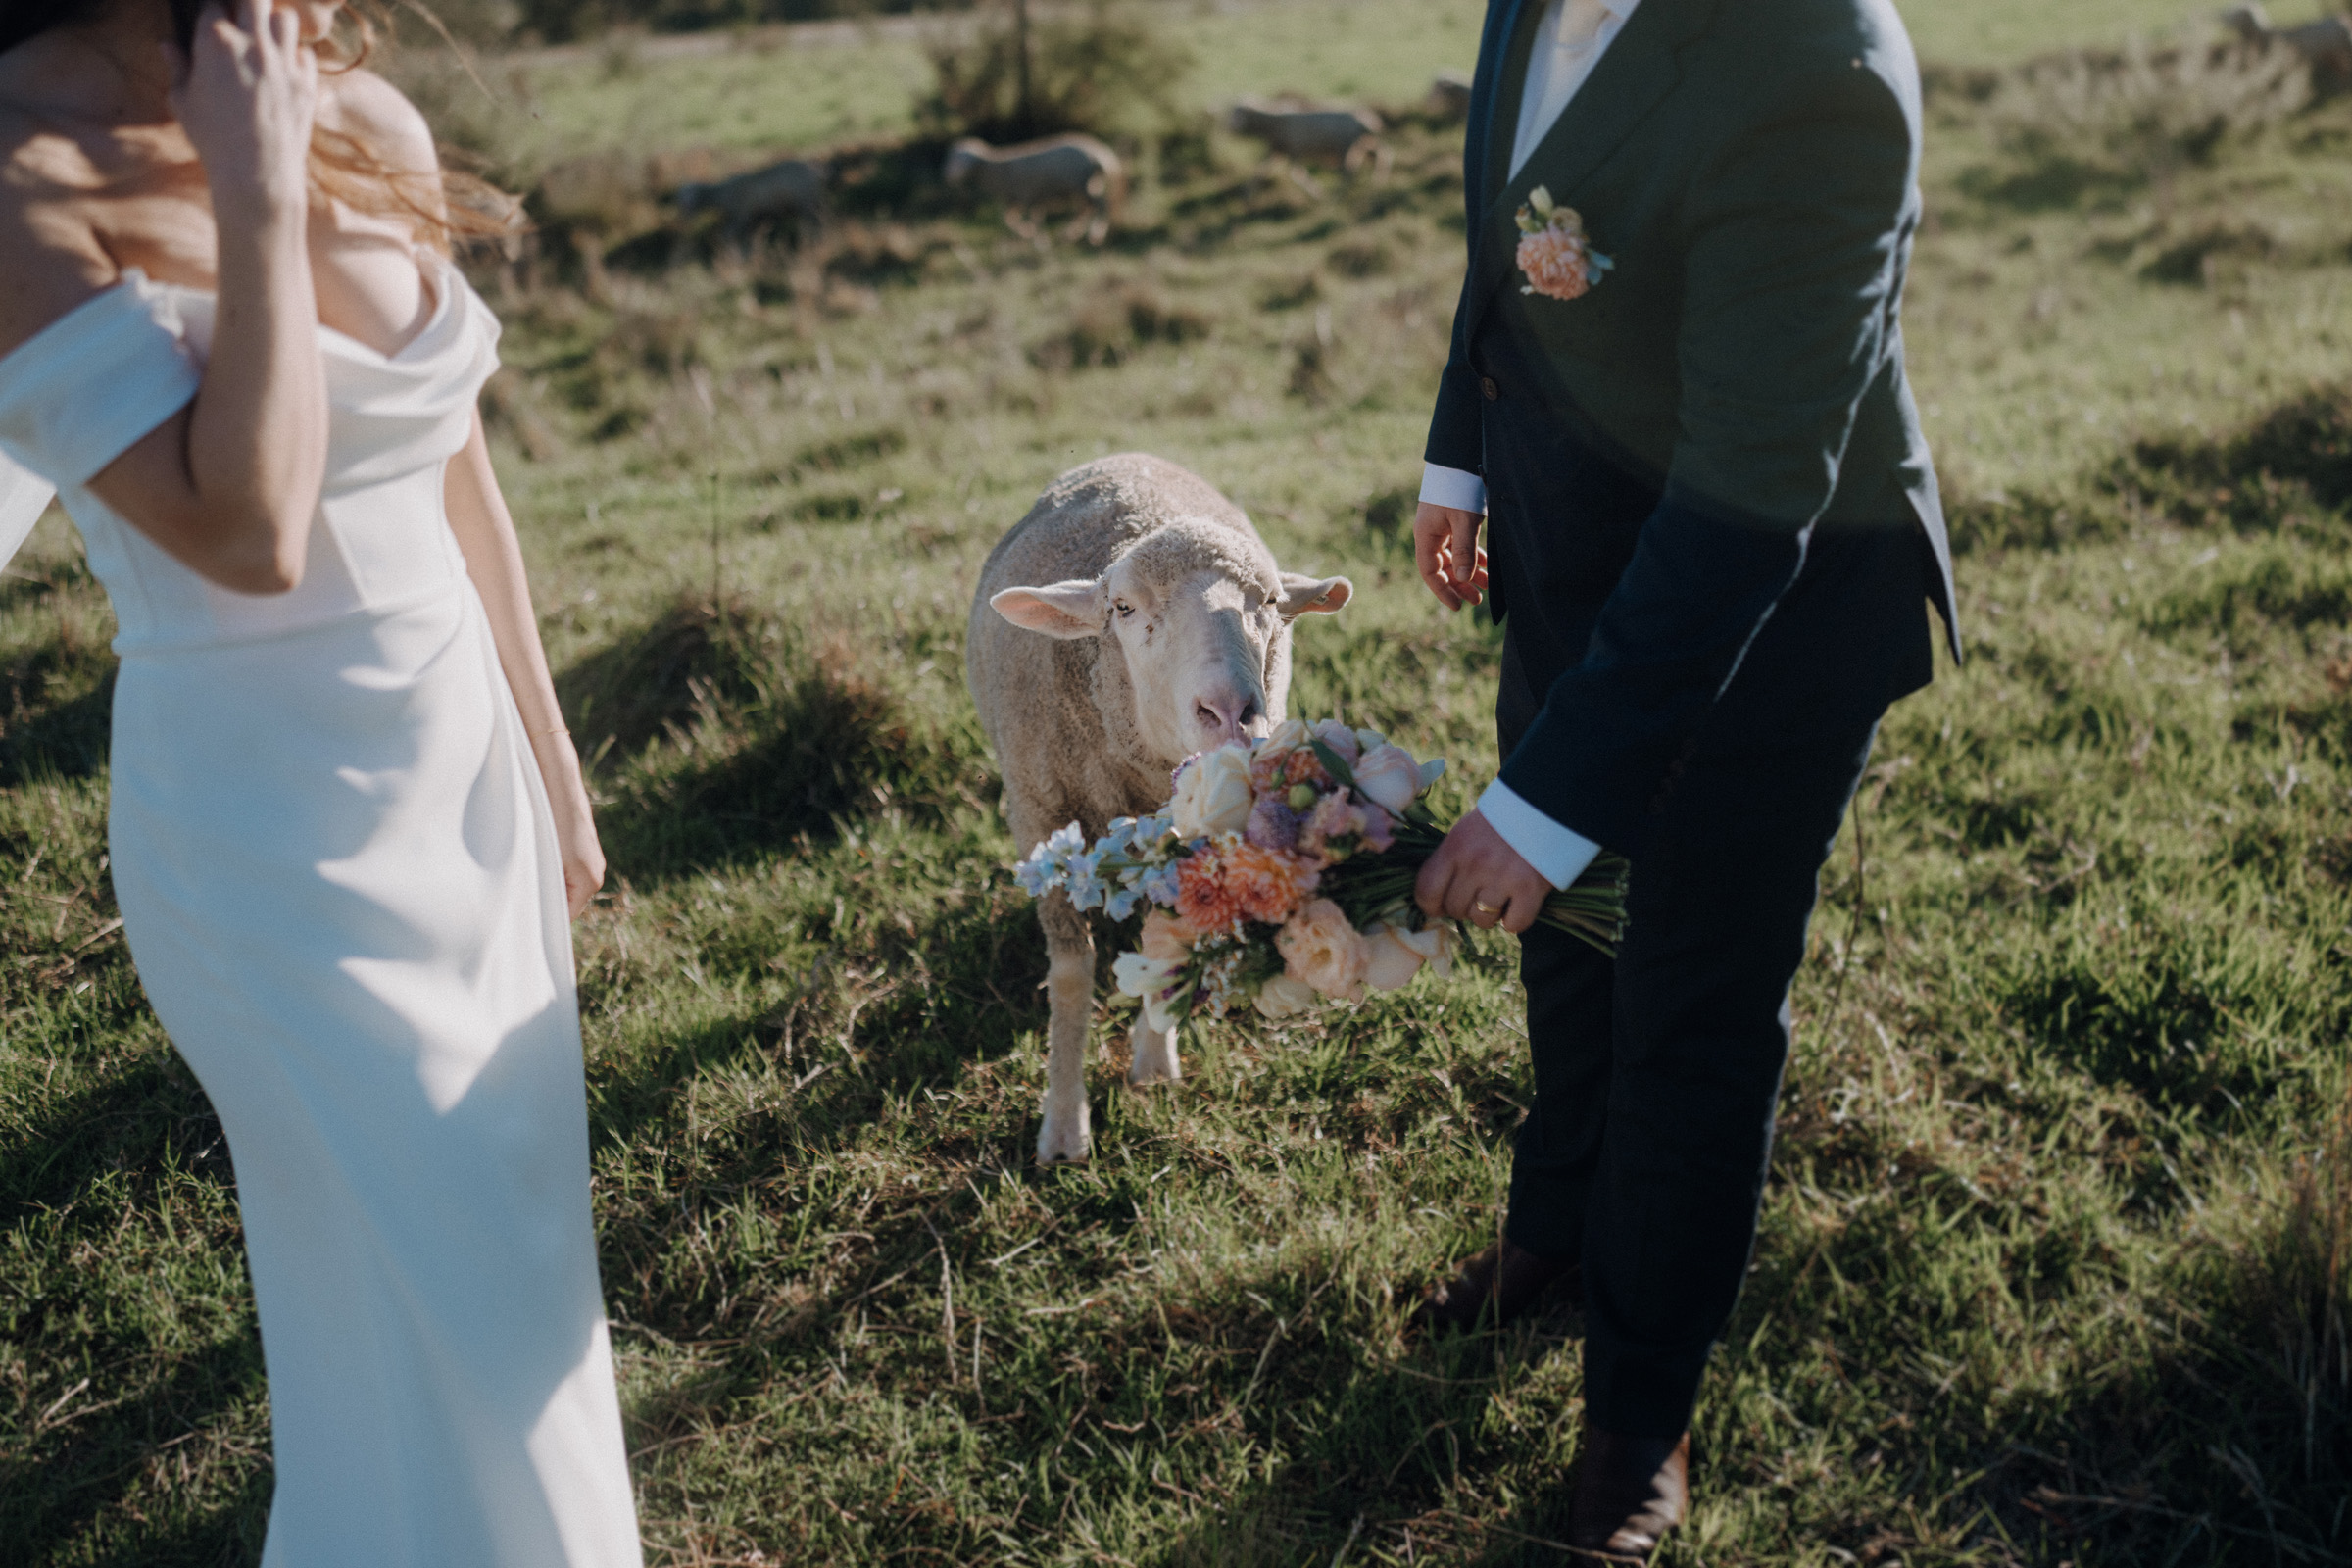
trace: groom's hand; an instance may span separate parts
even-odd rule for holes
[[[1553,888],[1475,808],[1457,822],[1419,872],[1415,887],[1416,903],[1426,915],[1463,920],[1485,929],[1498,926],[1516,936],[1535,923]]]
[[[1451,612],[1480,603],[1488,583],[1487,555],[1478,538],[1485,517],[1480,514],[1424,502],[1419,503],[1413,528],[1417,569],[1428,589]]]

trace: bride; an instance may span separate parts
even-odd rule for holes
[[[118,613],[109,847],[121,915],[148,998],[222,1118],[234,1163],[271,1397],[276,1490],[263,1561],[270,1568],[636,1565],[639,1553],[590,1219],[586,1111],[568,927],[604,877],[588,801],[539,645],[514,533],[487,457],[474,400],[495,364],[496,322],[446,257],[454,226],[426,128],[413,107],[332,41],[339,0],[238,0],[234,17],[182,0],[11,0],[0,26],[0,556],[17,546],[55,487]]]

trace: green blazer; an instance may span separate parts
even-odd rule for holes
[[[1501,363],[1581,449],[1602,454],[1627,484],[1568,488],[1539,515],[1494,515],[1495,549],[1514,549],[1510,529],[1575,530],[1623,539],[1588,556],[1627,562],[1617,580],[1562,591],[1596,595],[1592,649],[1550,687],[1544,710],[1502,776],[1539,808],[1603,843],[1692,731],[1801,569],[1808,545],[1822,529],[1901,529],[1914,535],[1955,656],[1950,558],[1934,467],[1905,377],[1899,308],[1920,208],[1921,107],[1916,60],[1889,0],[1643,0],[1517,176],[1505,177],[1542,0],[1490,0],[1464,152],[1469,264],[1425,454],[1435,464],[1488,474],[1485,428]],[[1525,292],[1515,216],[1537,186],[1580,215],[1590,245],[1615,265],[1574,300]],[[1520,473],[1517,494],[1543,490]]]

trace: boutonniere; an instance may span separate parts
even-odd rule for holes
[[[1615,263],[1592,248],[1581,217],[1574,209],[1555,204],[1546,187],[1539,185],[1529,192],[1529,201],[1518,209],[1515,220],[1522,236],[1516,249],[1516,265],[1528,280],[1521,292],[1567,301],[1584,296]]]

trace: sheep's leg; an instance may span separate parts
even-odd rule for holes
[[[1182,1075],[1176,1029],[1157,1030],[1150,1027],[1140,1010],[1131,1031],[1132,1056],[1128,1082],[1135,1086],[1181,1082]]]
[[[1087,1159],[1091,1150],[1091,1112],[1086,1091],[1085,1070],[1093,1002],[1094,945],[1084,916],[1071,907],[1065,895],[1055,892],[1039,904],[1038,910],[1049,948],[1048,1083],[1037,1149],[1040,1165]]]

